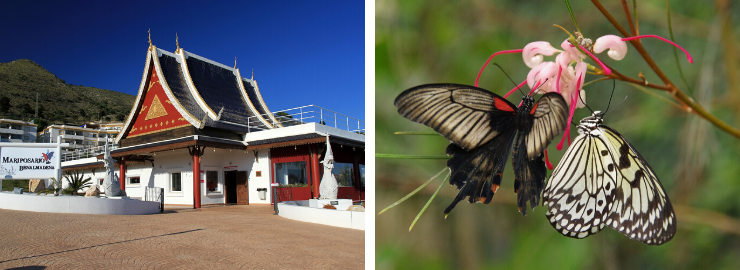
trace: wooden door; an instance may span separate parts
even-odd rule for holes
[[[249,205],[249,197],[248,180],[247,182],[248,176],[248,171],[238,171],[236,174],[236,188],[237,204],[244,205]]]

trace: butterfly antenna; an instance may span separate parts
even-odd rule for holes
[[[609,110],[610,103],[611,101],[614,93],[615,87],[615,79],[613,79],[613,88],[610,98],[606,111],[602,114],[605,115]],[[626,97],[625,98],[626,100]]]
[[[496,63],[493,63],[493,65],[497,66],[507,77],[522,94],[523,95],[525,95],[522,91],[521,89],[513,80],[505,71],[501,66]]]
[[[622,105],[623,102],[626,101],[626,100],[628,97],[629,96],[625,96],[624,100],[615,106],[615,109],[619,107],[621,105]],[[603,113],[602,116],[604,115]]]
[[[594,112],[582,98],[582,95],[579,95],[579,99],[591,112],[592,113]]]

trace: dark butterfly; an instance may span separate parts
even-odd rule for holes
[[[559,93],[545,93],[536,104],[533,97],[528,95],[523,97],[519,109],[506,99],[487,90],[472,86],[453,84],[429,84],[411,88],[400,94],[395,101],[399,114],[413,121],[429,126],[451,141],[445,152],[453,157],[446,164],[451,169],[450,184],[455,186],[461,191],[443,213],[448,214],[464,197],[469,197],[469,203],[480,202],[488,204],[499,187],[506,160],[513,145],[512,161],[515,173],[515,189],[519,211],[526,215],[526,204],[528,200],[533,209],[539,202],[539,198],[544,186],[546,171],[543,153],[550,141],[567,126],[568,105]]]

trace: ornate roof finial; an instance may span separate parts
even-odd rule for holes
[[[148,40],[149,38],[148,43],[149,41],[149,50],[151,50],[153,45],[152,44],[151,37],[150,28],[148,31],[149,36]]]
[[[252,75],[251,80],[254,80],[254,69],[252,69]]]
[[[235,62],[234,69],[236,69],[237,65],[237,57],[235,57]]]
[[[176,52],[177,54],[180,50],[178,38],[177,33],[176,34],[176,45],[177,47]]]

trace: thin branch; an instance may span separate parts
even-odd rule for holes
[[[688,107],[689,111],[696,114],[710,122],[717,127],[726,132],[740,139],[740,130],[728,125],[715,116],[708,112],[703,107],[677,88],[662,71],[638,40],[630,40],[630,42],[651,68],[665,84],[665,86],[658,88],[648,84],[647,86],[658,89],[664,89],[673,95],[675,99]],[[592,2],[615,28],[624,36],[630,35],[603,6],[598,0],[592,0]],[[625,77],[620,76],[621,77],[614,77],[623,80]],[[633,80],[628,82],[636,83]],[[615,74],[613,70],[611,76]]]
[[[624,9],[626,17],[629,23],[630,28],[632,35],[632,36],[636,36],[636,31],[635,26],[633,23],[632,18],[630,13],[629,8],[626,2],[626,0],[622,0],[622,5]]]

